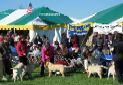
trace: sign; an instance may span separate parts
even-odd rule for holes
[[[33,28],[32,25],[0,25],[0,30],[31,30]]]
[[[40,13],[40,16],[60,16],[60,13]]]
[[[98,32],[99,34],[103,34],[114,33],[114,31],[118,31],[116,32],[122,33],[122,25],[118,24],[95,24],[93,28],[93,32]]]
[[[84,23],[80,24],[70,24],[69,26],[69,30],[68,28],[69,32],[69,35],[75,35],[73,34],[79,35],[83,35],[87,34],[88,31],[91,26],[92,28],[92,23]]]

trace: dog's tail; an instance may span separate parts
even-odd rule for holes
[[[108,67],[101,65],[102,68],[107,69],[108,69]]]

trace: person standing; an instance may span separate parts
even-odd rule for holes
[[[3,40],[3,42],[1,46],[2,50],[1,49],[2,54],[3,66],[4,69],[3,74],[4,76],[9,75],[9,77],[10,77],[12,73],[12,68],[11,70],[12,67],[10,59],[11,59],[11,53],[10,55],[9,45],[7,37],[6,36]]]
[[[49,62],[54,63],[54,55],[55,51],[54,53],[54,47],[50,45],[50,43],[49,42],[45,42],[43,46],[41,51],[42,55],[42,59],[41,68],[40,76],[44,76],[44,66],[46,62],[47,61],[51,61]]]
[[[97,49],[100,51],[102,51],[104,43],[103,35],[99,34],[98,35],[96,39],[96,41]]]
[[[24,65],[28,65],[27,52],[27,48],[26,43],[23,37],[20,37],[18,42],[17,43],[16,47],[19,58],[19,61],[23,63]]]
[[[3,41],[3,34],[1,32],[0,37],[0,43],[4,42]]]
[[[69,39],[67,37],[66,33],[62,33],[61,44],[64,44],[66,46],[64,47],[70,48],[69,43]]]
[[[97,44],[96,43],[98,35],[98,32],[94,32],[92,40],[92,43],[93,51],[97,48]]]
[[[4,74],[5,74],[3,62],[3,54],[4,50],[2,46],[3,42],[4,41],[0,42],[0,75],[2,78],[2,80],[7,81],[7,79]]]
[[[72,41],[73,48],[79,47],[79,39],[77,35],[74,35]]]
[[[114,48],[112,55],[113,53],[113,60],[115,65],[116,77],[119,83],[123,83],[123,66],[122,68],[123,62],[123,38],[122,34],[118,34],[116,37],[116,39],[113,44]]]

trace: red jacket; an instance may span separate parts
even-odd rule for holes
[[[78,47],[78,40],[76,36],[74,36],[72,44],[73,44],[73,47]]]
[[[0,35],[0,44],[3,40],[3,37],[4,36]]]
[[[21,57],[27,55],[27,49],[26,44],[23,44],[22,41],[19,41],[16,46],[16,49],[19,57]]]

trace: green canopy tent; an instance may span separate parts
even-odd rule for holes
[[[94,16],[91,18],[83,22],[90,22],[102,24],[111,24],[116,21],[120,19],[122,20],[120,21],[123,21],[122,16],[123,18],[123,10],[122,12],[123,8],[123,3],[118,5],[117,5],[113,7],[106,9],[96,13],[95,16]],[[92,35],[93,30],[92,32],[93,28],[92,27],[90,31],[89,29],[88,35],[87,33],[85,40],[83,42],[84,45],[87,41],[89,42],[91,42],[86,39],[89,39],[91,37],[92,39],[91,33]],[[91,38],[90,40],[92,40]]]
[[[95,14],[95,16],[83,22],[93,22],[97,23],[106,24],[112,23],[112,22],[117,20],[123,17],[123,10],[122,12],[123,8],[123,3],[118,5],[117,5],[113,7],[106,9]]]
[[[10,25],[21,25],[19,24],[24,25],[28,23],[28,22],[33,20],[38,17],[42,20],[46,22],[44,23],[51,24],[60,24],[71,23],[72,21],[72,20],[68,18],[69,17],[62,15],[64,14],[59,13],[60,15],[61,16],[50,15],[51,12],[51,14],[55,13],[54,14],[59,12],[56,12],[52,10],[51,10],[47,7],[41,7],[43,8],[39,8],[33,9],[33,10],[31,14],[28,14],[15,21],[10,23]]]
[[[71,19],[63,14],[52,10],[47,7],[40,7],[42,8],[37,8],[33,9],[31,14],[28,14],[26,13],[27,9],[18,9],[13,11],[12,13],[8,14],[8,16],[4,17],[0,20],[0,24],[3,25],[53,25],[53,26],[59,24],[63,25],[64,24],[68,24],[74,22]],[[50,27],[46,30],[43,30],[43,28],[34,28],[31,30],[29,30],[29,32],[31,39],[30,41],[32,41],[35,35],[36,36],[37,34],[41,35],[45,35],[44,34],[49,37],[49,38],[52,43],[54,36],[55,36],[59,37],[57,38],[61,37],[61,33],[65,31],[66,33],[66,29],[61,28],[63,27],[63,26],[59,28],[55,28],[59,26],[54,27],[54,29],[49,28],[52,26],[49,26]],[[44,26],[35,26],[37,27],[42,27]],[[34,27],[36,27],[34,26],[32,26]]]
[[[9,9],[1,12],[0,13],[0,20],[6,17],[11,13],[16,10],[12,9]]]

